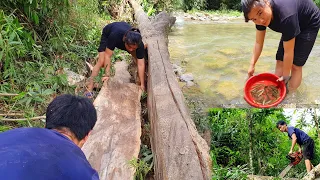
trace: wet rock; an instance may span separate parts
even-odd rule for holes
[[[198,17],[203,17],[203,14],[201,13],[196,13],[194,14]]]
[[[85,77],[72,71],[67,68],[63,68],[62,70],[62,68],[56,71],[58,72],[55,73],[60,74],[65,74],[67,77],[68,84],[71,86],[76,85],[81,82],[84,81]]]
[[[172,64],[173,71],[177,76],[181,76],[183,72],[183,69],[179,66],[175,64]]]
[[[187,74],[182,74],[180,78],[180,81],[186,82],[191,81],[195,80],[194,79],[192,73],[185,73]]]
[[[192,81],[187,81],[186,84],[187,87],[191,87],[195,85],[196,84]]]
[[[218,51],[225,55],[235,55],[239,54],[239,51],[237,49],[231,48],[223,48],[225,49],[221,49]]]
[[[192,16],[191,15],[191,20],[197,20],[197,18]]]
[[[211,17],[212,21],[219,21],[219,17],[212,17],[212,19]]]

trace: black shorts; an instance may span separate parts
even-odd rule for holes
[[[98,52],[104,52],[106,50],[107,46],[108,39],[106,34],[107,34],[110,28],[109,29],[108,25],[104,27],[102,31],[101,39],[100,40],[100,44],[98,50]]]
[[[305,141],[302,145],[302,150],[304,158],[307,159],[312,160],[314,157],[314,140],[310,138],[309,140]]]
[[[293,64],[297,66],[303,66],[306,62],[311,51],[313,47],[318,34],[319,28],[318,29],[310,31],[306,31],[302,32],[297,36],[296,37],[295,42],[294,53],[294,57]],[[284,53],[283,43],[283,39],[281,37],[278,48],[276,56],[276,60],[280,60],[283,61]]]

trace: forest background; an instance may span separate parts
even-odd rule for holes
[[[65,73],[59,73],[64,67],[79,74],[87,74],[85,61],[92,62],[95,58],[103,26],[114,21],[125,21],[133,23],[131,7],[123,0],[1,0],[0,6],[0,119],[12,118],[26,118],[22,121],[0,121],[0,132],[19,127],[43,127],[44,122],[40,120],[31,120],[32,117],[40,117],[45,114],[45,110],[49,102],[59,94],[68,93],[74,94],[77,86],[69,86]],[[276,121],[281,119],[290,122],[290,117],[284,117],[282,109],[263,110],[259,109],[211,109],[203,114],[191,105],[191,112],[200,134],[210,133],[209,143],[211,148],[210,152],[213,162],[213,179],[243,179],[250,173],[264,175],[277,176],[288,163],[285,156],[291,146],[288,137],[278,131],[275,127]],[[148,15],[152,16],[163,10],[170,12],[181,11],[192,13],[196,11],[205,11],[209,13],[225,13],[240,12],[240,0],[142,0],[141,4]],[[316,140],[316,149],[319,149],[319,118],[314,109],[299,110],[313,115],[312,121],[306,121],[302,115],[296,127],[307,128],[310,136]],[[302,177],[305,170],[303,163],[290,171],[289,177]],[[150,148],[141,153],[148,154],[141,161],[147,167],[151,167]],[[111,61],[122,60],[126,58],[117,50]],[[146,168],[146,172],[138,171],[144,177],[151,172],[151,168]],[[315,165],[320,162],[319,151],[313,164]],[[320,8],[320,0],[314,1]],[[137,164],[137,169],[144,165]]]

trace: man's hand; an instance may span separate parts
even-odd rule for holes
[[[249,79],[252,75],[253,76],[255,69],[255,65],[251,64],[248,70],[248,77]]]
[[[103,76],[101,79],[102,82],[108,81],[109,77],[110,76]]]
[[[140,88],[144,93],[146,90],[144,85],[141,85]]]
[[[290,76],[282,76],[276,80],[280,82],[283,81],[286,83],[288,83],[288,82],[290,78]]]
[[[291,149],[288,154],[289,154],[289,155],[293,153],[293,151]]]

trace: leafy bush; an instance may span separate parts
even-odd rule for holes
[[[314,0],[315,4],[320,8],[320,0]]]
[[[207,4],[206,0],[184,0],[183,5],[183,6],[184,11],[193,10],[191,9],[204,10],[206,8]]]
[[[2,0],[0,4],[0,92],[9,93],[17,93],[19,96],[11,97],[1,97],[0,106],[2,107],[0,111],[18,110],[24,112],[24,117],[30,117],[44,114],[46,106],[56,94],[67,93],[74,93],[74,87],[69,86],[65,75],[57,73],[60,69],[65,67],[77,72],[82,73],[85,68],[84,60],[93,59],[97,54],[97,49],[101,34],[102,21],[98,12],[98,0],[79,0],[75,1],[61,0],[35,0],[31,1],[15,0]]]

